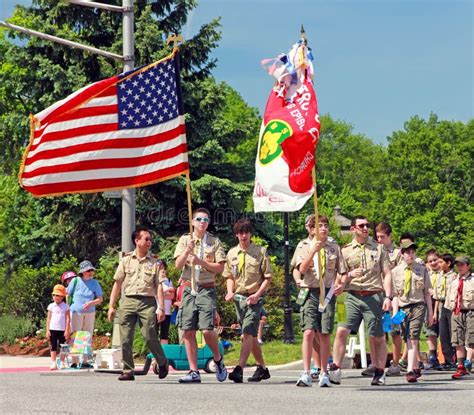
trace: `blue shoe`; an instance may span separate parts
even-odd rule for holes
[[[428,363],[430,364],[431,368],[431,369],[436,370],[440,367],[440,364],[437,357],[435,356],[430,356],[429,359]]]
[[[219,382],[222,382],[226,380],[227,378],[227,370],[224,364],[223,358],[221,355],[221,358],[219,362],[214,361],[216,366],[216,377]]]
[[[472,371],[472,361],[466,359],[464,362],[464,366],[467,371],[470,372]]]
[[[320,368],[313,366],[311,369],[310,374],[312,379],[314,380],[318,380],[321,372]]]

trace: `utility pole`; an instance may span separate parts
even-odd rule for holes
[[[131,238],[132,233],[135,228],[136,214],[136,192],[134,188],[129,189],[124,189],[122,192],[122,242],[121,240],[122,254],[133,250],[134,248]],[[123,0],[122,6],[123,8],[123,44],[124,72],[131,71],[134,67],[134,19],[133,6],[134,0]]]

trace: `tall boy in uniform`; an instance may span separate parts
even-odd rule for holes
[[[266,368],[260,344],[257,340],[258,330],[264,301],[263,297],[270,284],[273,275],[270,261],[266,249],[252,243],[251,238],[253,231],[253,224],[247,219],[240,219],[233,225],[233,232],[240,243],[229,250],[223,275],[226,280],[227,288],[226,301],[234,301],[237,316],[242,332],[242,345],[238,364],[228,378],[236,383],[243,383],[243,370],[250,354],[252,352],[257,363],[257,368],[253,375],[248,378],[248,382],[258,382],[270,378],[270,371]]]
[[[466,351],[465,347],[470,348],[474,348],[474,276],[471,271],[471,262],[469,257],[465,256],[457,256],[455,262],[458,273],[457,278],[453,280],[446,298],[445,306],[452,311],[452,321],[451,319],[452,334],[451,338],[452,344],[456,349],[457,365],[457,372],[451,376],[453,380],[458,380],[466,377],[470,374],[466,369],[465,365]]]
[[[385,376],[384,371],[387,355],[387,348],[382,323],[384,311],[389,311],[391,307],[392,291],[391,271],[386,253],[368,235],[369,222],[365,216],[355,216],[351,223],[351,230],[353,234],[353,241],[342,248],[342,254],[346,262],[349,272],[341,278],[341,282],[349,289],[345,301],[347,317],[347,321],[339,325],[333,349],[333,355],[334,363],[330,365],[329,376],[332,384],[341,384],[341,366],[346,352],[346,339],[350,332],[356,334],[362,321],[367,322],[371,357],[375,367],[374,375],[370,385],[376,386],[385,384]]]
[[[428,367],[438,370],[440,365],[437,355],[437,344],[439,333],[439,327],[437,317],[435,314],[433,317],[433,325],[425,325],[425,331],[427,338],[427,342],[429,350],[428,361]],[[439,261],[439,254],[435,249],[431,249],[427,252],[426,257],[427,265],[429,269],[430,280],[432,288],[430,292],[432,296],[432,306],[434,310],[435,305],[434,290],[439,279],[441,278],[442,272]]]
[[[389,265],[392,270],[401,262],[401,250],[395,246],[392,240],[392,228],[387,222],[380,222],[376,227],[375,231],[378,243],[381,244],[382,248],[388,256]],[[401,357],[403,344],[401,333],[401,328],[399,324],[393,324],[391,333],[393,346],[393,359],[391,362],[389,367],[386,372],[386,376],[399,376],[401,373],[401,368],[399,365],[399,361]],[[370,367],[362,373],[373,376],[373,371],[371,374]]]
[[[217,308],[215,286],[215,276],[223,271],[226,258],[224,250],[219,239],[207,232],[210,219],[209,211],[204,208],[198,208],[193,213],[193,235],[187,234],[181,236],[176,247],[174,255],[176,268],[182,271],[182,283],[185,287],[182,294],[178,326],[185,332],[183,336],[190,370],[184,377],[179,379],[179,383],[200,383],[201,379],[197,364],[197,348],[196,333],[198,329],[202,330],[206,343],[212,351],[214,360],[216,364],[216,376],[219,382],[225,381],[227,377],[227,371],[223,361],[223,356],[219,353],[218,337],[214,329]],[[191,283],[192,267],[194,267],[197,285],[196,292],[192,291]]]
[[[427,321],[430,326],[433,322],[433,313],[431,299],[431,285],[429,273],[425,266],[415,262],[417,245],[412,242],[405,242],[401,244],[401,252],[403,260],[399,265],[392,270],[392,278],[394,289],[394,293],[398,298],[398,305],[407,315],[405,319],[402,323],[402,332],[408,348],[408,365],[406,379],[408,383],[414,383],[421,376],[421,372],[416,354],[422,327],[425,318],[426,308],[428,311]]]
[[[439,264],[442,272],[438,278],[434,287],[433,286],[434,292],[433,297],[435,300],[434,317],[437,321],[439,326],[439,335],[441,347],[444,358],[444,363],[438,367],[438,370],[451,370],[453,367],[453,358],[455,354],[455,350],[452,346],[451,341],[451,318],[452,312],[444,306],[445,304],[446,296],[449,291],[451,283],[457,276],[453,270],[454,266],[454,258],[450,253],[445,253],[439,257]]]
[[[319,240],[316,240],[316,224],[315,215],[309,215],[306,221],[307,238],[299,242],[295,251],[296,263],[296,268],[301,272],[302,280],[299,285],[300,289],[299,302],[301,306],[300,310],[301,328],[303,332],[302,350],[304,371],[295,385],[300,386],[312,386],[312,379],[310,370],[314,339],[318,337],[320,361],[315,363],[320,367],[319,387],[330,387],[330,382],[327,370],[328,360],[330,353],[330,335],[333,331],[335,314],[336,298],[334,294],[336,274],[346,274],[345,264],[339,247],[336,243],[328,241],[329,229],[329,222],[326,216],[318,217],[319,231]],[[321,261],[321,277],[319,273],[319,261]],[[324,279],[320,285],[320,278]],[[325,288],[321,293],[321,286]]]

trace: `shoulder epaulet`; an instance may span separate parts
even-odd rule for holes
[[[130,252],[126,253],[125,253],[122,258],[124,258],[128,256],[132,255],[133,251]]]
[[[343,248],[345,248],[351,246],[352,243],[350,242],[348,243],[344,245],[343,244]]]

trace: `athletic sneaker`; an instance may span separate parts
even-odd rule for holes
[[[263,368],[262,366],[258,365],[253,375],[247,379],[249,383],[250,382],[260,382],[261,380],[265,380],[270,378],[270,374],[268,368]]]
[[[52,362],[50,366],[50,370],[57,370],[58,368],[56,362]]]
[[[463,365],[458,365],[456,373],[453,374],[452,377],[453,380],[459,380],[467,376],[469,376],[469,373]]]
[[[370,363],[369,367],[364,370],[361,374],[362,376],[373,377],[375,373],[375,365],[371,364]]]
[[[407,368],[408,364],[406,360],[400,359],[399,361],[399,365],[401,369],[401,371],[407,372]]]
[[[335,364],[331,364],[330,368],[328,372],[329,379],[331,383],[339,385],[340,384],[341,384],[342,373],[340,368],[338,368]]]
[[[408,383],[416,383],[418,378],[417,378],[416,374],[412,371],[411,371],[406,374],[406,379]]]
[[[222,382],[226,380],[227,378],[227,370],[224,364],[223,358],[221,355],[221,358],[219,362],[214,361],[216,368],[216,377],[219,382]]]
[[[229,375],[229,379],[235,382],[236,383],[243,383],[243,370],[241,366],[237,365],[238,366],[235,366],[233,370]]]
[[[417,379],[421,377],[422,376],[421,369],[414,369],[413,371],[414,373],[417,378]]]
[[[451,363],[447,362],[446,362],[439,366],[438,370],[441,371],[449,371],[457,369]]]
[[[465,368],[468,372],[472,372],[472,363],[471,361],[466,359],[464,362],[464,366]]]
[[[429,361],[428,362],[430,366],[431,369],[436,370],[440,367],[440,364],[438,358],[435,356],[433,355],[429,357]]]
[[[394,363],[393,361],[389,362],[391,363],[389,367],[386,372],[386,376],[392,377],[393,376],[400,376],[401,374],[401,369],[399,365]]]
[[[321,373],[319,377],[319,386],[322,387],[331,387],[331,384],[328,373]]]
[[[385,381],[385,374],[383,369],[375,369],[375,372],[372,380],[371,383],[372,386],[383,386],[386,384]]]
[[[306,372],[303,372],[296,384],[296,386],[303,387],[311,387],[312,385],[312,379],[310,374]]]
[[[201,383],[201,377],[199,371],[190,370],[185,376],[179,379],[179,383]]]
[[[312,380],[318,380],[321,372],[320,368],[313,366],[310,371],[310,374],[312,378]]]

